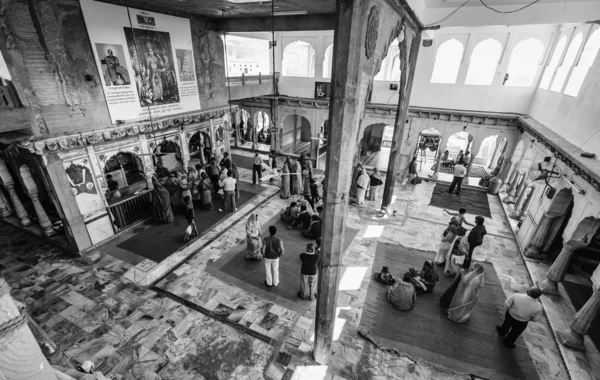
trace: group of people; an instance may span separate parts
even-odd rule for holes
[[[281,199],[287,199],[291,196],[302,195],[308,200],[313,208],[319,203],[322,197],[322,191],[319,182],[314,179],[312,168],[310,161],[302,154],[297,160],[287,157],[283,165],[281,176],[280,195]]]
[[[245,258],[251,260],[263,260],[265,268],[265,285],[269,288],[279,286],[279,261],[285,252],[283,241],[277,234],[277,226],[269,226],[269,237],[262,238],[258,214],[255,213],[250,216],[246,225],[246,237],[247,245]],[[311,243],[307,244],[306,251],[300,254],[299,258],[301,262],[301,285],[298,294],[298,298],[312,300],[317,296],[317,285],[318,265],[320,261],[319,248],[320,250],[320,219],[319,221],[319,237],[315,239],[315,244]],[[306,204],[301,206],[306,212]],[[311,225],[316,225],[316,220]],[[313,219],[318,216],[312,215]],[[294,201],[294,208],[296,204]]]
[[[283,221],[288,224],[287,228],[291,229],[295,228],[300,230],[302,235],[307,238],[315,240],[321,238],[322,221],[321,223],[323,207],[319,206],[314,210],[308,200],[304,199],[297,202],[293,202],[285,209],[281,211],[280,216]]]
[[[371,174],[368,174],[362,163],[359,162],[355,168],[353,174],[350,192],[350,196],[355,197],[357,205],[363,205],[366,199],[377,202],[380,189],[383,184],[378,168],[374,168]]]
[[[222,199],[223,205],[218,211],[233,212],[237,210],[236,201],[239,197],[238,176],[237,166],[229,158],[228,153],[224,153],[223,159],[217,165],[215,157],[211,159],[210,164],[205,167],[198,165],[189,168],[186,174],[184,170],[170,171],[159,161],[157,165],[156,174],[152,179],[153,184],[152,201],[155,220],[166,224],[174,222],[173,209],[183,209],[188,225],[184,239],[186,241],[198,234],[195,222],[195,213],[194,202],[200,202],[203,208],[208,211],[213,210],[213,195]]]

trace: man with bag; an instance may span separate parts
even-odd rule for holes
[[[276,226],[269,226],[269,230],[270,236],[263,240],[262,249],[262,254],[264,258],[266,275],[265,284],[269,288],[273,286],[277,287],[279,283],[279,259],[284,253],[284,249],[282,239],[276,236],[277,230]]]

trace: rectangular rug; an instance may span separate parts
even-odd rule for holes
[[[462,188],[460,195],[448,193],[449,185],[442,183],[436,183],[432,195],[429,206],[432,206],[441,208],[456,212],[461,208],[465,208],[470,215],[480,215],[485,217],[492,218],[489,205],[487,192],[484,190],[477,190],[470,188]]]
[[[579,311],[589,299],[592,295],[593,291],[591,286],[587,286],[568,281],[563,281],[562,283],[576,311]],[[596,348],[600,350],[600,315],[597,314],[588,332],[588,335],[596,347]]]
[[[315,301],[300,300],[297,295],[300,289],[300,271],[301,263],[299,255],[305,251],[307,243],[315,242],[302,236],[300,231],[296,229],[288,229],[278,214],[262,225],[262,238],[268,236],[268,227],[274,224],[277,228],[277,234],[283,241],[285,254],[280,258],[279,269],[280,282],[278,286],[269,288],[264,284],[265,278],[264,261],[245,260],[246,246],[245,240],[233,248],[205,270],[223,280],[223,274],[227,275],[227,281],[255,295],[272,301],[297,312],[303,313],[316,305]],[[344,253],[358,232],[356,229],[346,228],[343,247]]]
[[[175,211],[175,222],[168,224],[162,224],[154,223],[143,231],[117,245],[118,247],[157,262],[160,262],[191,242],[184,242],[185,230],[187,226],[187,222],[182,211]],[[218,209],[223,207],[223,201],[213,196],[213,210],[209,211],[204,210],[198,203],[195,208],[195,221],[199,234],[202,234],[210,229],[220,221],[230,215],[230,213],[219,212]],[[236,202],[238,209],[264,190],[262,187],[255,187],[242,183],[240,191],[240,198]]]
[[[414,358],[420,358],[464,374],[471,374],[487,379],[538,379],[538,375],[523,338],[518,338],[516,350],[505,348],[500,337],[496,334],[495,326],[502,323],[503,312],[503,304],[506,299],[493,265],[489,263],[481,263],[485,270],[485,282],[470,320],[464,324],[458,324],[447,318],[447,311],[439,306],[440,297],[453,281],[442,274],[441,268],[437,268],[440,279],[432,293],[417,295],[417,300],[413,309],[409,311],[398,311],[386,300],[387,287],[371,279],[359,327],[367,330],[386,347],[394,347]],[[433,259],[435,253],[410,249],[397,245],[378,243],[374,262],[373,273],[379,272],[386,265],[394,276],[402,277],[412,266],[420,270],[425,260]]]
[[[245,155],[232,154],[231,156],[232,160],[238,167],[243,168],[250,170],[252,170],[253,166],[253,155],[252,157],[244,156]],[[263,161],[265,158],[267,157],[263,157]]]
[[[487,171],[486,171],[484,167],[476,165],[472,165],[470,173],[470,177],[477,178],[483,178],[489,175]],[[454,174],[454,167],[448,167],[440,166],[439,172],[450,174]]]

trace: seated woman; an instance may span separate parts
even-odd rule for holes
[[[449,257],[446,262],[444,270],[444,275],[448,277],[454,277],[461,269],[467,254],[469,250],[469,245],[468,240],[466,236],[466,230],[462,227],[457,227],[457,235],[458,237],[455,241]]]
[[[376,274],[375,280],[383,284],[388,285],[393,285],[396,281],[396,280],[390,272],[389,274],[389,268],[385,266],[384,266],[381,271],[381,272]]]
[[[301,232],[303,236],[314,240],[317,239],[321,238],[321,232],[322,226],[321,221],[318,215],[312,215],[311,218],[311,223],[308,229]]]
[[[418,271],[414,268],[410,268],[408,273],[404,274],[406,278],[406,275],[410,276],[410,280],[413,285],[414,286],[417,293],[427,292],[427,287],[424,282],[421,276],[421,272]]]
[[[427,260],[424,264],[421,273],[421,279],[425,284],[427,288],[426,293],[432,292],[436,284],[439,280],[439,277],[435,268],[434,264],[432,260]]]
[[[280,216],[283,221],[288,224],[292,224],[296,219],[298,216],[300,212],[300,208],[297,204],[296,202],[292,202],[287,208],[280,213]]]
[[[412,309],[416,300],[416,292],[414,287],[411,281],[411,277],[409,273],[406,273],[402,281],[398,281],[392,286],[388,288],[387,295],[388,300],[396,309],[404,311]]]

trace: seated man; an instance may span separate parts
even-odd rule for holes
[[[388,285],[392,285],[397,281],[389,271],[389,268],[385,266],[384,265],[381,271],[381,272],[376,274],[375,280],[383,284]]]
[[[310,226],[311,220],[311,216],[309,212],[307,211],[307,207],[303,205],[303,206],[300,207],[300,213],[296,219],[294,221],[288,228],[293,228],[298,227],[302,230],[308,229]]]
[[[411,277],[410,273],[406,273],[402,281],[398,281],[392,286],[388,288],[387,295],[388,300],[396,309],[404,311],[412,309],[416,300],[416,292],[414,287],[411,281]]]
[[[294,223],[300,212],[300,208],[298,206],[296,202],[292,202],[285,210],[281,212],[280,216],[283,221],[289,224],[290,224]]]
[[[321,236],[321,228],[322,226],[321,221],[318,215],[312,215],[311,218],[311,223],[308,229],[305,229],[302,231],[302,235],[308,238],[313,239],[319,239]]]

